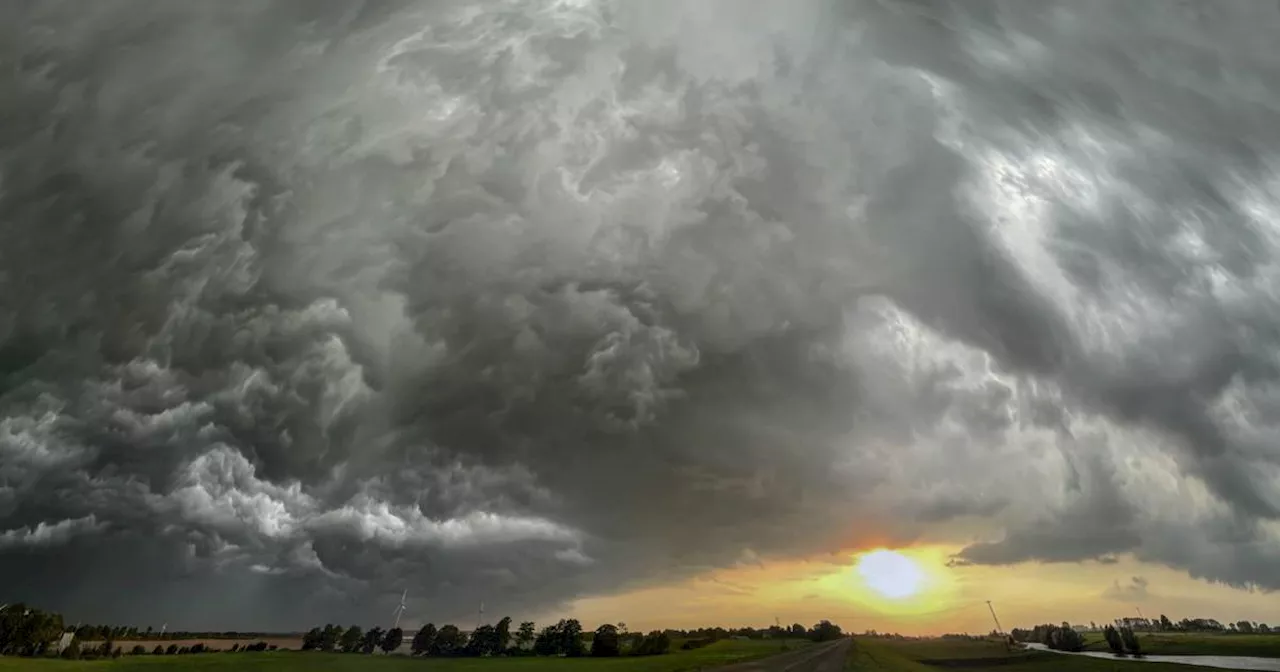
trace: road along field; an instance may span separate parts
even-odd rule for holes
[[[593,658],[588,657],[575,659],[534,657],[504,658],[415,658],[405,655],[355,655],[292,651],[260,653],[211,653],[182,656],[126,656],[112,660],[90,661],[69,661],[45,659],[0,658],[0,672],[121,672],[174,670],[200,672],[398,672],[694,672],[795,651],[811,644],[800,640],[760,640],[756,641],[723,641],[691,651],[674,650],[666,655],[647,657]]]

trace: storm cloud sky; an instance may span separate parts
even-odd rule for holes
[[[1126,555],[1243,589],[1280,590],[1280,52],[1274,49],[1280,14],[1274,3],[831,0],[295,0],[215,2],[17,0],[0,4],[0,591],[90,620],[271,630],[383,617],[408,587],[412,612],[465,620],[479,599],[505,613],[541,613],[577,598],[679,580],[714,568],[856,548],[866,535],[962,544],[955,565],[1082,561]]]

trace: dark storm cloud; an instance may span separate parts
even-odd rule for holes
[[[967,547],[956,564],[1102,559],[1126,552],[1231,585],[1273,587],[1277,544],[1275,402],[1275,117],[1266,16],[1253,6],[1183,15],[1165,5],[845,2],[607,2],[252,2],[199,5],[111,0],[95,3],[12,3],[1,10],[0,136],[0,575],[28,579],[5,590],[89,617],[279,628],[319,621],[379,618],[408,586],[414,612],[437,621],[467,617],[476,601],[517,614],[554,608],[568,600],[780,556],[829,553],[875,535],[909,539],[962,516],[1003,522],[1006,535]],[[1226,551],[1195,551],[1181,540],[1215,529]]]

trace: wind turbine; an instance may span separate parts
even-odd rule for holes
[[[393,613],[395,614],[395,621],[393,627],[398,628],[401,617],[407,608],[406,604],[407,592],[407,588],[402,594],[401,601]]]

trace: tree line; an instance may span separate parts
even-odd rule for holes
[[[226,631],[203,632],[181,631],[171,631],[159,632],[152,627],[140,628],[136,626],[119,626],[82,624],[75,628],[75,637],[82,641],[103,641],[109,639],[115,641],[149,641],[202,639],[209,640],[232,639],[261,639],[280,636],[274,633]]]
[[[406,642],[406,633],[396,626],[388,630],[375,626],[366,630],[357,625],[345,627],[333,624],[312,628],[303,638],[302,650],[358,654],[395,653],[407,646],[410,655],[432,657],[542,656],[583,657],[649,656],[665,654],[670,650],[672,640],[678,637],[685,640],[681,648],[692,649],[732,637],[759,639],[767,637],[795,637],[827,642],[844,636],[839,626],[825,620],[808,629],[798,624],[785,628],[778,626],[761,629],[704,628],[693,630],[654,630],[647,633],[629,632],[625,623],[602,625],[592,632],[585,632],[578,619],[563,619],[538,631],[533,621],[522,622],[513,630],[513,619],[506,617],[494,624],[484,624],[467,634],[451,623],[438,627],[432,623],[425,624]]]
[[[663,631],[653,631],[646,634],[626,632],[625,625],[604,624],[588,636],[577,619],[563,619],[538,631],[533,621],[522,622],[513,632],[511,617],[505,617],[496,624],[481,625],[467,634],[451,623],[437,628],[432,622],[421,627],[407,643],[409,652],[416,656],[448,657],[519,656],[523,655],[576,657],[585,656],[607,657],[623,655],[624,650],[630,655],[659,655],[670,650],[670,637]],[[320,651],[353,654],[395,653],[406,645],[404,630],[396,627],[386,630],[377,626],[365,630],[356,624],[346,627],[329,624],[313,628],[304,635],[302,649],[306,651]]]
[[[1066,621],[1060,625],[1048,624],[1035,625],[1031,630],[1015,628],[1009,633],[1014,642],[1032,642],[1042,644],[1051,649],[1063,651],[1077,652],[1084,649],[1085,643],[1083,636]]]
[[[729,638],[806,638],[822,642],[844,636],[839,626],[824,620],[808,629],[801,625],[730,629],[711,627],[688,630],[654,630],[646,633],[629,631],[625,623],[605,624],[587,633],[577,619],[563,619],[538,631],[533,621],[522,622],[513,630],[513,620],[509,616],[494,624],[481,625],[467,634],[451,623],[438,627],[428,623],[409,638],[398,626],[385,630],[377,626],[366,630],[354,625],[345,628],[332,624],[312,629],[303,635],[302,650],[357,654],[394,653],[406,647],[411,655],[447,657],[521,656],[609,657],[662,655],[670,651],[673,638],[683,640],[683,649],[695,648]],[[139,643],[126,650],[120,643],[145,637],[160,639],[160,635],[123,626],[87,625],[67,627],[61,614],[41,610],[22,604],[0,605],[0,655],[33,656],[60,655],[67,658],[97,658],[130,655],[190,655],[217,651],[202,643],[183,646],[159,643],[149,650]],[[228,652],[276,650],[277,646],[261,641],[247,645],[235,644]],[[203,633],[211,640],[248,633]],[[71,635],[69,644],[59,651],[65,635]],[[187,635],[191,633],[166,633],[166,638]]]
[[[93,646],[82,647],[79,638],[72,640],[71,644],[59,654],[63,659],[119,658],[123,655],[189,655],[220,652],[202,643],[185,646],[181,646],[172,643],[167,646],[159,644],[149,651],[142,644],[136,644],[126,653],[122,646],[117,645],[113,640],[107,639]],[[224,651],[228,653],[273,651],[278,649],[276,645],[270,645],[263,640],[253,644],[247,644],[243,646],[236,644]]]
[[[1113,625],[1119,629],[1127,628],[1137,631],[1162,632],[1188,632],[1238,634],[1269,634],[1280,631],[1280,627],[1274,628],[1265,623],[1242,620],[1234,622],[1224,623],[1212,618],[1184,618],[1176,622],[1163,614],[1157,619],[1127,617],[1116,619]],[[1090,623],[1089,630],[1095,632],[1104,631],[1107,626],[1100,626],[1095,623]]]
[[[61,614],[40,610],[20,603],[6,605],[0,608],[0,655],[11,656],[41,656],[50,653],[61,638],[65,628]]]
[[[139,643],[127,651],[118,644],[118,635],[125,638],[129,636],[130,628],[98,626],[67,627],[61,614],[35,608],[22,603],[0,605],[0,655],[35,657],[59,656],[70,659],[117,658],[127,654],[140,655],[148,654],[159,655],[196,654],[214,651],[202,643],[180,647],[175,644],[155,646],[150,652]],[[237,644],[231,651],[264,651],[277,648],[261,641],[242,647]],[[64,649],[57,649],[65,634],[73,634],[71,641]],[[96,641],[91,647],[83,642]]]

